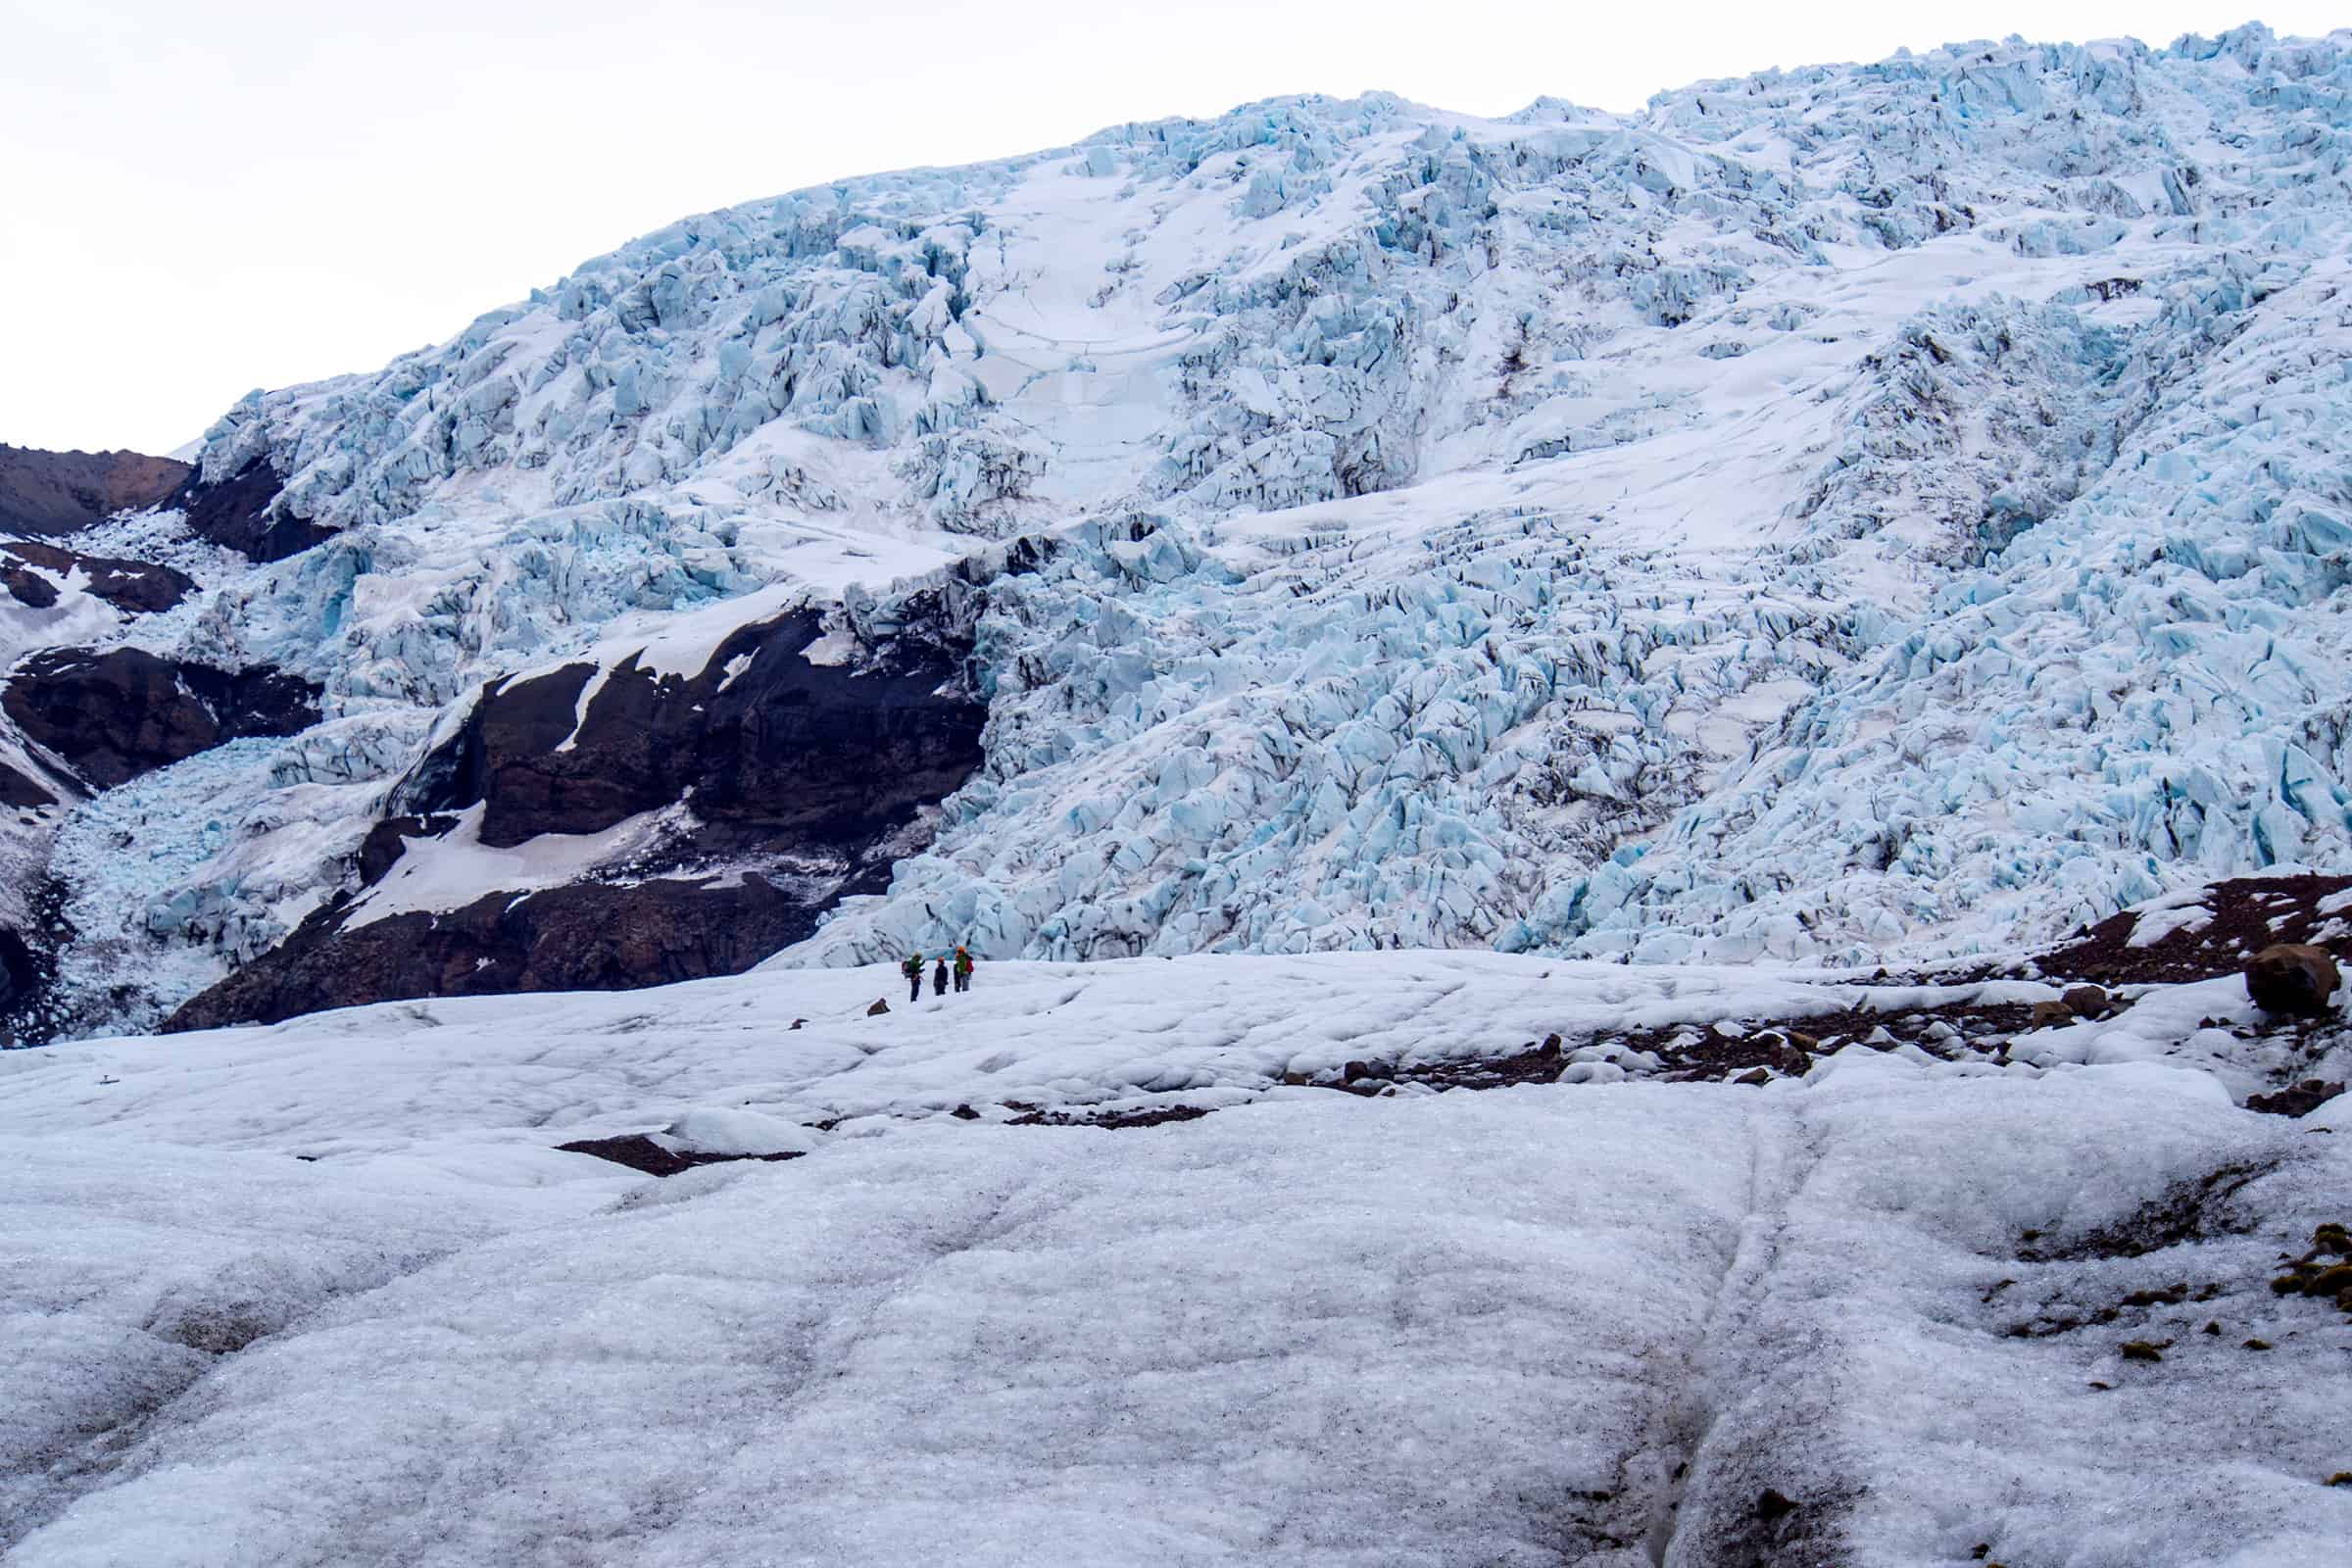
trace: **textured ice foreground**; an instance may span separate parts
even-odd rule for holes
[[[798,954],[817,965],[969,940],[992,959],[1445,946],[1707,961],[1880,962],[1891,949],[1988,952],[2050,937],[2176,886],[2352,854],[2344,487],[2352,38],[2283,39],[2250,26],[2163,48],[1988,43],[1691,85],[1619,118],[1547,101],[1494,121],[1374,97],[1272,99],[1210,121],[1120,125],[1070,147],[971,168],[866,176],[699,216],[645,236],[381,370],[251,396],[218,422],[199,459],[211,482],[251,474],[333,538],[266,566],[189,550],[177,514],[116,524],[106,548],[186,564],[205,598],[132,629],[56,622],[42,638],[130,639],[210,664],[272,663],[322,683],[328,721],[285,744],[196,758],[0,847],[0,863],[49,864],[76,890],[63,991],[77,1031],[160,1017],[359,882],[369,826],[406,809],[411,769],[490,679],[640,650],[688,672],[732,627],[793,608],[884,624],[923,597],[922,578],[1019,535],[1039,553],[983,596],[972,673],[992,703],[984,768],[942,804],[935,836]],[[479,863],[431,887],[444,909],[522,884]]]
[[[1414,954],[986,967],[972,996],[913,1007],[884,971],[774,972],[646,993],[387,1005],[263,1030],[60,1048],[0,1058],[7,1409],[0,1542],[17,1564],[1494,1563],[1964,1562],[1981,1543],[2006,1562],[2316,1564],[2352,1541],[2352,1493],[2322,1484],[2352,1461],[2335,1396],[2352,1334],[2323,1303],[2269,1292],[2272,1263],[2323,1220],[2352,1218],[2352,1118],[2254,1116],[2208,1071],[2159,1064],[2178,1013],[2232,1014],[2226,985],[2155,993],[2116,1027],[2028,1037],[2048,1067],[1926,1064],[1854,1048],[1798,1083],[1574,1085],[1367,1100],[1279,1082],[1340,1054],[1486,1054],[1533,1033],[1843,1007],[1861,989],[1798,976]],[[807,1157],[646,1180],[555,1144],[674,1125],[719,1140],[821,1123]],[[1003,1125],[1006,1099],[1052,1106],[1229,1105],[1200,1120],[1126,1131]],[[2192,1299],[2094,1315],[2180,1280]],[[2159,1363],[2120,1359],[2125,1341],[2170,1342]],[[1797,1507],[1760,1515],[1767,1487]]]

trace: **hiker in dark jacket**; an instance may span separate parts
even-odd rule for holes
[[[937,961],[937,966],[934,973],[934,988],[935,996],[943,996],[947,993],[950,977],[947,956],[942,955]]]
[[[922,960],[919,955],[910,955],[900,964],[901,972],[910,981],[909,1003],[919,1001],[922,981]]]
[[[969,991],[974,965],[973,960],[966,947],[959,945],[955,951],[953,968],[955,988],[958,994]]]

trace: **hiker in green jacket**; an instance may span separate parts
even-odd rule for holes
[[[919,954],[907,956],[900,966],[901,972],[908,979],[910,987],[909,1004],[920,1000],[923,970],[923,960]]]
[[[953,964],[955,990],[959,994],[969,991],[974,964],[973,960],[966,947],[959,945],[955,951]]]

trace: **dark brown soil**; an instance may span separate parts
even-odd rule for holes
[[[2195,981],[2239,972],[2254,954],[2275,943],[2307,943],[2331,918],[2317,911],[2319,902],[2352,887],[2352,876],[2302,875],[2230,880],[2208,888],[2202,906],[2211,918],[2200,930],[2177,930],[2145,948],[2129,945],[2139,917],[2125,911],[2086,929],[2072,941],[2041,956],[2038,961],[2044,974],[2086,980],[2107,986]]]
[[[644,1135],[625,1135],[605,1139],[585,1140],[559,1146],[560,1151],[593,1155],[654,1177],[668,1177],[700,1166],[740,1161],[780,1162],[803,1156],[796,1152],[756,1155],[746,1155],[673,1152]]]

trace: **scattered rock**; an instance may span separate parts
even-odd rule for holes
[[[2162,1350],[2170,1347],[2173,1342],[2168,1340],[2160,1342],[2137,1341],[2125,1343],[2121,1348],[2121,1353],[2124,1359],[2152,1362],[2159,1362],[2163,1359]]]
[[[2273,1348],[2270,1342],[2257,1338],[2249,1338],[2243,1342],[2242,1348],[2255,1351],[2267,1351]]]
[[[189,530],[198,537],[238,552],[259,563],[281,561],[333,537],[334,529],[321,527],[303,517],[283,495],[283,483],[266,456],[257,456],[238,471],[216,483],[204,483],[199,470],[191,470],[186,483],[170,500],[182,511]]]
[[[657,1178],[668,1177],[702,1165],[745,1160],[778,1162],[803,1156],[796,1152],[746,1154],[680,1153],[670,1151],[644,1134],[634,1134],[603,1139],[584,1140],[559,1146],[560,1151],[593,1155]]]
[[[2104,1016],[2108,1012],[2110,1004],[2107,993],[2097,985],[2081,985],[2067,989],[2062,996],[2062,1004],[2079,1017],[2095,1018]]]
[[[953,1117],[959,1120],[970,1121],[981,1119],[981,1113],[977,1111],[967,1103],[960,1103],[950,1112]]]
[[[2339,1082],[2331,1083],[2314,1079],[2272,1094],[2251,1096],[2245,1103],[2248,1109],[2260,1112],[2299,1118],[2343,1094],[2346,1086]]]
[[[1743,1085],[1760,1086],[1770,1082],[1772,1076],[1768,1069],[1758,1066],[1734,1078],[1733,1083]]]
[[[876,1016],[889,1013],[891,1009],[886,1000],[878,998],[866,1010],[866,1016]]]
[[[2186,1299],[2189,1288],[2185,1283],[2178,1283],[2168,1288],[2136,1292],[2127,1296],[2122,1303],[2126,1306],[2140,1307],[2161,1304],[2178,1304]]]
[[[2302,1287],[2302,1293],[2311,1297],[2332,1298],[2347,1290],[2352,1290],[2352,1262],[2324,1269],[2309,1277]]]
[[[2080,1015],[2063,1001],[2057,1002],[2039,1002],[2033,1004],[2031,1011],[2032,1027],[2044,1028],[2069,1024],[2077,1021]]]
[[[2307,944],[2278,943],[2262,949],[2246,965],[2244,972],[2249,997],[2266,1012],[2310,1016],[2324,1013],[2340,983],[2340,973],[2334,960],[2325,949]]]
[[[732,877],[576,883],[527,894],[492,893],[453,911],[401,913],[344,931],[345,905],[319,909],[287,941],[187,1002],[163,1024],[164,1033],[278,1020],[319,1009],[432,997],[594,990],[616,991],[741,972],[814,929],[817,915],[790,885],[781,887],[757,872]]]
[[[1768,1522],[1778,1519],[1794,1510],[1799,1505],[1776,1489],[1766,1488],[1758,1498],[1755,1507],[1757,1517]]]

